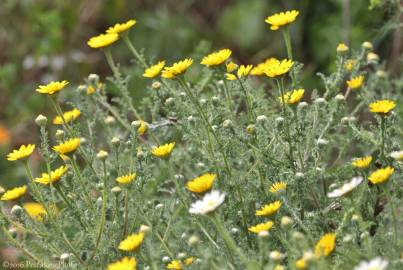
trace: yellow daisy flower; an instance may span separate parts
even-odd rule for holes
[[[294,89],[296,90],[289,91],[283,94],[284,102],[289,105],[298,104],[303,97],[304,93],[304,89]],[[279,97],[280,102],[282,102],[282,97]]]
[[[195,193],[201,193],[210,190],[217,176],[216,174],[206,173],[192,180],[188,181],[186,185],[188,190]]]
[[[350,49],[349,48],[346,44],[342,43],[338,44],[338,45],[336,49],[337,52],[342,53],[346,52]]]
[[[140,119],[140,124],[137,130],[137,133],[141,136],[145,134],[148,128],[148,124],[145,121],[141,120]]]
[[[192,264],[194,262],[195,258],[193,257],[189,257],[182,262],[179,260],[174,260],[169,263],[166,268],[168,269],[181,270],[183,269],[183,263],[186,266],[188,266]]]
[[[305,269],[306,267],[306,263],[305,259],[301,258],[302,259],[298,259],[295,263],[295,267],[298,269]]]
[[[106,31],[107,34],[119,34],[124,32],[128,30],[136,24],[136,20],[133,20],[133,19],[123,23],[119,24],[119,23],[114,25],[114,26],[108,28]]]
[[[277,193],[282,191],[286,189],[287,185],[286,183],[281,181],[282,182],[277,182],[272,184],[269,190],[270,190],[271,193]]]
[[[345,66],[346,70],[351,71],[353,69],[357,62],[357,60],[353,59],[348,59],[345,64]]]
[[[281,201],[275,201],[275,202],[268,204],[264,205],[260,210],[256,210],[255,216],[268,216],[273,214],[278,211],[279,208],[281,207],[282,203]]]
[[[107,270],[136,270],[137,262],[135,258],[133,257],[125,257],[120,260],[109,264]]]
[[[254,233],[258,234],[263,231],[269,231],[272,227],[275,224],[271,221],[269,221],[267,222],[258,224],[254,226],[248,228],[249,231]]]
[[[103,48],[108,46],[112,44],[118,40],[119,39],[119,35],[115,33],[111,33],[107,34],[101,34],[97,36],[95,36],[89,39],[89,40],[87,43],[89,47],[94,48]]]
[[[78,118],[81,114],[81,111],[75,108],[73,110],[69,111],[63,113],[63,117],[66,122],[68,123],[73,121]],[[53,121],[53,124],[57,125],[61,125],[64,124],[61,116],[56,116]]]
[[[36,92],[38,92],[42,94],[46,94],[51,95],[58,92],[64,88],[65,86],[69,84],[69,82],[65,80],[61,81],[53,81],[46,85],[40,85],[36,90]]]
[[[327,233],[316,243],[315,248],[315,255],[316,257],[327,256],[332,253],[335,248],[336,233]]]
[[[23,203],[23,207],[29,216],[33,219],[39,221],[43,221],[44,216],[46,216],[46,212],[45,209],[42,204],[34,202]]]
[[[25,194],[27,190],[27,186],[25,184],[24,186],[18,187],[12,189],[7,191],[2,195],[1,200],[6,201],[11,200],[15,200],[19,198]]]
[[[132,182],[135,178],[136,177],[136,173],[132,173],[134,174],[129,174],[117,177],[115,181],[121,184],[128,184]]]
[[[396,107],[396,103],[394,101],[390,100],[379,100],[369,104],[369,108],[371,112],[381,114],[387,114]]]
[[[265,22],[271,25],[270,29],[273,30],[277,30],[281,27],[289,24],[295,21],[295,20],[299,13],[299,11],[294,10],[290,10],[292,11],[289,11],[277,13],[273,15],[266,18]]]
[[[253,67],[253,65],[249,65],[245,66],[246,65],[241,65],[237,71],[237,74],[238,78],[245,77],[243,76],[248,76],[248,75],[252,69]]]
[[[230,73],[234,71],[238,68],[238,65],[231,61],[231,63],[230,61],[227,65],[226,63],[226,71]]]
[[[7,160],[11,161],[15,161],[17,160],[26,158],[30,156],[34,150],[35,149],[35,145],[33,144],[30,144],[26,145],[21,145],[19,149],[15,149],[10,153],[7,156]]]
[[[265,74],[269,77],[273,78],[274,77],[280,76],[288,72],[294,64],[292,60],[290,60],[284,59],[280,61],[280,60],[272,58],[268,63],[267,61],[266,65]]]
[[[165,64],[165,61],[161,61],[156,64],[146,69],[143,74],[143,77],[152,78],[156,77],[157,76],[162,72],[160,71],[164,68]]]
[[[272,63],[274,63],[278,60],[275,58],[269,58],[264,61],[265,62],[260,63],[251,70],[250,74],[256,76],[260,76],[265,75],[265,71],[268,66],[272,65]]]
[[[358,158],[353,160],[351,165],[357,168],[367,168],[370,164],[372,161],[372,156],[365,156],[367,157]]]
[[[171,153],[175,145],[175,142],[171,142],[157,147],[154,147],[151,152],[155,157],[162,158],[167,158]]]
[[[368,178],[369,181],[373,184],[379,184],[387,181],[394,172],[394,168],[393,168],[389,166],[388,167],[382,168],[375,171],[371,173],[371,174]]]
[[[53,150],[58,153],[58,154],[63,155],[73,152],[79,147],[80,143],[80,138],[72,138],[72,139],[65,141],[53,147]]]
[[[184,60],[183,60],[176,63],[170,67],[165,67],[163,71],[162,72],[162,77],[165,78],[173,79],[177,76],[185,73],[188,68],[192,65],[193,61],[193,59],[189,58]]]
[[[362,85],[364,80],[364,76],[360,75],[361,76],[357,76],[353,78],[352,79],[347,81],[347,84],[349,88],[354,89],[360,88]]]
[[[229,73],[226,73],[226,79],[232,81],[232,80],[236,80],[237,78],[237,76],[233,74]]]
[[[134,234],[129,235],[125,240],[121,241],[118,247],[119,250],[128,251],[134,251],[139,248],[142,243],[144,239],[144,233],[140,233]]]
[[[209,67],[210,67],[222,64],[223,63],[231,56],[232,52],[230,49],[224,49],[217,51],[210,54],[206,56],[202,59],[201,64],[206,66]]]
[[[50,185],[52,182],[52,184],[60,180],[63,175],[67,172],[68,168],[66,165],[63,165],[58,168],[50,173],[50,178],[48,173],[42,173],[42,176],[34,179],[35,182],[40,183],[46,185]]]

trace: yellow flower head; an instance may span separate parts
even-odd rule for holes
[[[137,263],[135,258],[133,257],[125,257],[120,260],[109,264],[107,270],[136,270]]]
[[[338,44],[338,45],[336,49],[337,52],[342,53],[346,52],[350,49],[349,48],[346,44],[342,43]]]
[[[246,65],[241,65],[237,71],[237,75],[239,79],[240,78],[248,75],[252,69],[253,67],[253,65],[249,65],[245,66]]]
[[[64,88],[69,82],[65,80],[61,81],[53,81],[46,85],[41,85],[35,90],[38,92],[42,94],[46,94],[51,95],[58,92]]]
[[[295,267],[298,269],[305,269],[306,267],[306,260],[302,258],[300,259],[298,259],[295,263]]]
[[[175,142],[171,142],[157,147],[154,147],[151,152],[155,157],[162,158],[167,158],[171,153],[175,145]]]
[[[7,191],[2,195],[1,200],[7,201],[8,200],[14,200],[19,198],[25,194],[27,190],[27,186],[25,184],[24,186],[18,187],[12,189]]]
[[[232,80],[236,80],[237,78],[237,76],[233,74],[229,73],[226,73],[226,79],[232,81]]]
[[[281,181],[282,182],[277,182],[271,185],[270,189],[269,189],[271,193],[277,193],[282,191],[286,189],[287,185],[286,183]]]
[[[143,74],[143,77],[152,78],[156,77],[157,76],[162,72],[160,71],[164,68],[165,64],[165,61],[161,61],[156,64],[146,69]]]
[[[40,204],[35,202],[28,202],[30,203],[25,203],[24,202],[23,207],[29,216],[33,219],[39,221],[43,221],[44,216],[46,216],[46,212],[44,207]]]
[[[300,101],[303,97],[304,93],[304,89],[294,89],[296,90],[289,91],[285,93],[284,94],[282,99],[282,97],[278,97],[281,103],[284,98],[284,102],[287,104],[291,105],[299,103]]]
[[[393,168],[389,166],[388,167],[379,169],[371,173],[371,174],[368,178],[369,181],[373,184],[379,184],[387,181],[394,172],[394,168]]]
[[[63,119],[64,117],[64,120],[68,123],[73,121],[78,118],[81,114],[81,111],[75,108],[73,110],[63,113],[63,117],[59,116],[56,116],[53,121],[53,124],[57,125],[61,125],[65,123],[63,123]]]
[[[129,174],[117,177],[116,179],[116,183],[117,182],[121,184],[128,184],[132,182],[135,178],[136,177],[136,173],[132,173],[134,174]]]
[[[266,59],[265,62],[260,63],[251,70],[250,74],[256,76],[260,76],[265,75],[265,71],[267,67],[271,65],[274,62],[278,60],[274,58],[268,58],[270,59]]]
[[[379,100],[369,104],[369,108],[371,112],[381,114],[387,114],[396,107],[396,103],[394,101],[390,100]]]
[[[206,173],[192,180],[188,181],[186,185],[188,190],[195,193],[200,193],[205,192],[211,189],[213,183],[217,176],[216,174]]]
[[[315,248],[315,256],[319,257],[324,256],[328,256],[334,250],[335,246],[336,234],[334,233],[327,233],[316,243]]]
[[[218,51],[217,51],[210,54],[206,56],[202,59],[201,64],[206,66],[209,67],[219,65],[223,63],[231,56],[232,52],[230,49],[223,49]]]
[[[192,65],[193,61],[194,60],[189,58],[184,60],[174,63],[174,65],[170,67],[165,67],[163,71],[162,72],[162,77],[164,78],[173,79],[177,76],[185,73],[188,68]]]
[[[365,156],[367,157],[358,158],[353,160],[351,165],[357,168],[367,168],[370,164],[372,161],[372,156]]]
[[[80,143],[80,138],[72,138],[72,139],[65,141],[56,146],[53,147],[53,150],[58,153],[58,154],[63,155],[73,152],[79,147]]]
[[[238,68],[238,65],[231,61],[231,63],[230,61],[227,65],[226,63],[226,71],[230,73],[234,71]]]
[[[133,234],[129,235],[125,240],[121,241],[118,247],[119,250],[128,251],[133,251],[139,248],[142,243],[144,239],[144,233],[140,232],[141,233]]]
[[[289,24],[295,21],[295,20],[299,13],[299,11],[294,10],[290,10],[292,11],[280,12],[266,18],[265,22],[271,25],[270,29],[273,30],[277,30],[281,27]]]
[[[94,48],[101,48],[106,47],[112,44],[118,40],[119,39],[119,35],[115,33],[110,33],[106,34],[101,34],[97,36],[95,36],[89,39],[89,40],[87,43],[89,47]]]
[[[179,260],[174,260],[169,263],[166,268],[168,269],[181,270],[183,269],[183,265],[188,266],[192,264],[194,262],[195,258],[193,257],[189,257],[182,262]]]
[[[42,173],[42,176],[34,179],[35,182],[40,183],[46,185],[50,185],[52,182],[52,184],[60,180],[61,177],[67,172],[68,168],[66,165],[63,165],[58,168],[50,173],[50,178],[49,175],[46,173]]]
[[[361,76],[357,76],[353,78],[352,79],[347,81],[347,84],[349,88],[354,89],[360,88],[362,85],[364,80],[364,76],[360,75]]]
[[[130,20],[124,23],[119,24],[115,24],[114,26],[108,28],[106,31],[107,34],[119,34],[124,32],[128,30],[133,26],[136,24],[136,20]]]
[[[280,61],[280,60],[274,58],[267,62],[266,65],[265,74],[269,77],[273,78],[274,77],[280,76],[288,72],[294,64],[292,60],[290,60],[284,59]]]
[[[357,60],[353,59],[348,59],[345,64],[345,66],[346,70],[351,71],[353,69],[357,62]]]
[[[268,216],[273,214],[278,211],[279,208],[281,207],[282,203],[281,201],[275,201],[275,202],[268,204],[264,205],[261,209],[256,211],[255,215],[258,216]]]
[[[137,130],[137,133],[141,136],[145,134],[148,128],[148,124],[145,121],[141,120],[140,119],[140,124]]]
[[[263,231],[269,231],[272,227],[275,224],[271,221],[269,221],[267,222],[258,224],[254,226],[248,228],[249,231],[254,233],[258,234]]]
[[[26,158],[30,156],[34,150],[35,149],[35,145],[34,144],[31,144],[27,145],[21,145],[19,149],[15,149],[10,153],[7,156],[7,160],[11,161],[15,161],[17,160]]]

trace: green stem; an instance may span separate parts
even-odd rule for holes
[[[292,45],[289,30],[288,28],[284,28],[282,32],[283,32],[283,35],[286,47],[287,52],[287,56],[289,60],[291,60],[293,59],[292,52]]]
[[[147,69],[149,67],[143,58],[138,52],[131,42],[128,36],[126,35],[124,35],[123,38],[124,42],[125,42],[129,49],[132,53],[143,66],[143,67]]]
[[[128,228],[128,201],[129,199],[128,188],[125,188],[125,192],[124,205],[124,225],[123,238],[125,238],[127,234]]]
[[[248,118],[250,122],[254,122],[254,119],[256,119],[256,117],[252,108],[252,104],[250,98],[250,96],[246,90],[241,80],[237,76],[237,79],[240,84],[242,90],[244,94],[246,100],[247,112]]]
[[[395,246],[397,246],[398,234],[398,226],[396,214],[395,207],[394,205],[392,196],[389,188],[388,187],[384,187],[384,189],[386,193],[389,200],[390,209],[392,217],[393,222],[394,234],[394,242]]]
[[[386,117],[382,116],[381,117],[381,159],[384,160],[385,160],[385,140],[386,124]]]
[[[75,160],[74,156],[70,158],[70,163],[76,176],[79,181],[77,182],[79,182],[84,193],[84,196],[86,200],[89,207],[93,210],[95,210],[94,207],[94,206],[88,194],[84,180],[80,172],[77,164]]]

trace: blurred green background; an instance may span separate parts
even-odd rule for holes
[[[98,73],[103,78],[111,73],[102,53],[87,46],[86,42],[92,36],[100,33],[113,24],[135,18],[138,23],[130,33],[131,38],[137,48],[143,49],[147,59],[166,59],[170,62],[192,55],[200,49],[211,46],[211,50],[229,47],[234,51],[233,56],[241,63],[257,63],[268,57],[285,57],[285,52],[281,32],[270,31],[263,19],[276,12],[291,9],[300,10],[300,14],[295,24],[291,27],[295,58],[304,63],[304,85],[309,89],[321,86],[316,71],[327,72],[331,70],[337,44],[344,42],[357,49],[363,41],[369,40],[375,44],[375,50],[387,64],[389,71],[399,74],[401,65],[402,35],[398,27],[400,0],[307,0],[303,1],[253,0],[51,0],[1,0],[0,5],[0,154],[4,157],[9,150],[18,145],[37,141],[36,128],[33,121],[37,114],[48,112],[47,99],[33,93],[36,86],[53,80],[68,79],[72,85],[80,84],[89,73]],[[8,162],[0,158],[0,186],[11,186],[18,177]],[[133,66],[129,52],[122,42],[113,47],[113,54],[121,64]],[[145,94],[146,80],[133,75],[131,91],[134,96],[140,97]],[[141,74],[142,70],[130,69],[133,74]]]

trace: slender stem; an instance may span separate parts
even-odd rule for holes
[[[292,52],[292,45],[289,30],[289,28],[287,27],[283,29],[283,35],[286,47],[287,53],[287,55],[288,59],[292,60],[293,59]]]
[[[384,187],[384,189],[386,193],[389,200],[390,209],[392,217],[393,222],[394,234],[394,242],[395,246],[397,245],[398,233],[398,226],[396,214],[395,207],[394,205],[392,196],[389,188],[388,187]]]
[[[250,98],[250,96],[246,90],[240,78],[237,77],[237,79],[240,84],[242,90],[244,94],[246,100],[247,112],[248,112],[247,114],[250,122],[253,122],[256,117],[252,108],[252,104]]]
[[[386,117],[382,116],[381,117],[381,157],[383,161],[385,158],[385,140],[386,124]]]
[[[126,35],[124,35],[123,38],[124,42],[125,42],[129,49],[132,53],[143,66],[143,67],[147,69],[149,67],[143,58],[138,52],[131,42],[128,36]]]
[[[232,116],[233,110],[231,94],[230,93],[228,87],[224,69],[221,69],[222,78],[224,87],[224,95],[225,93],[228,109],[230,112],[231,118]]]
[[[125,192],[124,205],[124,225],[123,238],[125,238],[127,234],[128,228],[128,198],[129,200],[128,188],[125,188]]]
[[[88,194],[84,180],[80,172],[77,164],[75,160],[74,156],[70,158],[70,163],[72,166],[74,172],[84,192],[84,196],[87,201],[88,206],[93,210],[94,210],[94,206]]]

